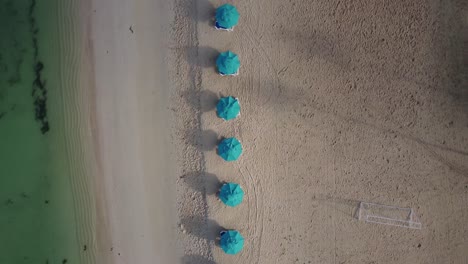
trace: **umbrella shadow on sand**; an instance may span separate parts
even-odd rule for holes
[[[198,192],[206,193],[208,195],[213,195],[217,193],[224,182],[220,182],[218,178],[214,174],[205,172],[194,172],[186,174],[181,177],[188,186],[194,190]]]
[[[200,255],[186,255],[182,257],[182,264],[216,264],[216,262],[205,257]]]
[[[200,151],[213,151],[223,138],[218,136],[216,132],[212,130],[205,130],[201,131],[197,131],[195,132],[191,131],[187,131],[186,137],[194,139],[190,143]],[[192,134],[195,133],[195,135]]]
[[[220,97],[220,96],[212,91],[204,89],[200,94],[200,108],[202,112],[208,112],[215,109],[217,104]]]
[[[203,151],[209,151],[214,150],[219,143],[225,138],[223,137],[219,137],[214,131],[210,130],[205,130],[203,131],[202,131],[199,138],[201,146]]]
[[[215,11],[216,13],[216,9],[213,5],[209,0],[200,0],[196,1],[185,1],[180,8],[184,11],[185,14],[188,14],[188,16],[192,21],[193,22],[201,22],[214,21]]]
[[[219,51],[213,48],[205,46],[197,46],[199,47],[193,46],[195,47],[187,47],[187,52],[186,50],[187,57],[187,61],[189,65],[198,67],[207,68],[211,68],[215,69],[216,64],[216,60],[218,56],[220,53]]]
[[[184,92],[181,96],[185,99],[187,103],[189,103],[192,108],[197,110],[201,110],[201,112],[208,112],[214,110],[218,101],[220,97],[221,96],[212,91],[207,89],[205,89],[201,91],[188,91]]]
[[[197,21],[200,22],[209,22],[209,26],[214,26],[214,19],[216,11],[216,9],[214,5],[208,0],[199,0],[194,2],[198,3],[196,4],[198,9],[196,13],[198,14],[197,17]]]
[[[219,225],[216,221],[199,216],[186,216],[181,219],[180,225],[181,224],[184,230],[188,233],[192,235],[208,241],[213,241],[218,245],[217,239],[219,235],[220,231],[227,229]]]

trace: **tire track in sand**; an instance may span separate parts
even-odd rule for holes
[[[256,63],[251,66],[254,67],[253,72],[258,74],[259,78],[252,81],[253,85],[249,86],[252,87],[250,92],[255,93],[252,98],[256,98],[255,104],[260,107],[263,107],[268,110],[274,106],[273,101],[281,96],[282,92],[278,71],[272,62],[262,42],[258,38],[256,32],[258,32],[260,25],[256,15],[250,10],[258,10],[255,8],[249,8],[247,11],[247,16],[252,19],[255,19],[256,23],[250,23],[246,22],[243,26],[247,29],[245,32],[246,39],[249,43],[248,45],[254,52],[251,57],[255,58]],[[258,83],[257,87],[253,88],[256,80]],[[255,24],[256,28],[252,29],[252,24]],[[262,74],[264,69],[266,70],[266,74]],[[257,8],[262,9],[258,5]]]
[[[247,237],[251,242],[251,246],[249,252],[248,250],[249,258],[247,259],[255,260],[255,263],[259,263],[260,257],[260,253],[262,238],[264,227],[264,218],[263,195],[264,191],[260,179],[255,180],[247,166],[243,168],[239,165],[237,166],[239,173],[247,184],[250,189],[249,202],[247,203],[248,207],[248,216]],[[251,204],[253,204],[253,208],[251,211]]]

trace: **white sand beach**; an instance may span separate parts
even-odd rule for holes
[[[214,30],[212,18],[215,8],[225,2],[202,0],[155,1],[93,0],[82,5],[89,46],[90,69],[94,72],[93,116],[90,120],[97,162],[96,183],[99,263],[393,263],[466,263],[468,259],[466,236],[468,232],[468,134],[467,53],[467,5],[462,0],[445,3],[409,1],[292,1],[266,0],[233,2],[241,14],[241,23],[231,33]],[[356,206],[361,201],[414,208],[423,226],[421,230],[365,223],[354,218]],[[217,233],[223,228],[238,229],[246,237],[245,249],[238,255],[226,256],[216,244]],[[236,208],[227,208],[218,201],[215,194],[222,181],[240,182],[246,194],[244,202]],[[221,77],[215,72],[214,61],[218,53],[227,49],[239,54],[242,66],[238,77]],[[237,162],[226,163],[216,155],[215,146],[220,138],[235,136],[243,143],[244,153]],[[242,102],[241,117],[226,123],[216,116],[214,109],[218,97],[231,94]]]

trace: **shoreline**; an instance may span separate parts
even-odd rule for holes
[[[19,48],[18,58],[13,58],[19,65],[10,86],[15,89],[6,94],[7,103],[15,103],[3,120],[9,128],[1,131],[8,133],[11,129],[13,134],[7,137],[10,142],[15,142],[15,148],[10,150],[6,143],[3,148],[10,154],[2,159],[5,171],[3,175],[12,175],[4,178],[2,195],[14,197],[21,194],[22,200],[15,198],[8,198],[13,202],[3,209],[3,225],[7,230],[4,237],[10,240],[0,242],[6,253],[0,259],[6,263],[21,263],[25,261],[41,263],[48,262],[64,262],[95,263],[94,230],[94,201],[91,170],[93,161],[92,151],[89,151],[89,137],[86,133],[87,104],[83,97],[87,95],[83,89],[86,76],[81,76],[82,68],[82,46],[79,26],[80,22],[72,1],[53,1],[45,3],[36,3],[36,1],[5,1],[6,10],[12,17],[16,16],[15,32],[10,34],[10,40],[16,43],[13,47],[1,46],[12,55]],[[10,75],[8,68],[12,67],[8,59],[4,77]],[[34,223],[30,223],[30,219],[34,219]],[[2,85],[2,90],[7,87]]]
[[[55,99],[56,103],[50,106],[51,114],[55,116],[55,125],[61,127],[61,134],[56,136],[52,149],[57,160],[68,158],[57,164],[56,175],[66,175],[49,184],[60,186],[65,183],[66,188],[61,188],[57,194],[67,205],[63,205],[62,220],[54,220],[58,226],[67,223],[73,223],[63,231],[69,233],[74,245],[69,249],[72,256],[63,256],[49,261],[78,261],[82,263],[98,263],[97,259],[98,249],[96,244],[96,211],[95,204],[96,200],[94,183],[95,167],[95,160],[89,123],[91,105],[89,100],[90,92],[91,74],[88,69],[86,38],[86,29],[83,25],[84,20],[82,14],[81,3],[71,0],[55,2],[57,17],[47,19],[49,24],[56,30],[43,37],[48,41],[52,40],[53,45],[44,47],[44,53],[50,55],[50,60],[55,60],[56,64],[54,68],[45,69],[49,76],[57,76],[57,80],[53,84],[50,79],[46,80],[56,87],[56,91],[48,93]],[[51,10],[44,7],[41,11],[45,17]],[[65,244],[59,239],[55,239],[58,243]],[[56,54],[57,49],[61,51],[60,55]]]

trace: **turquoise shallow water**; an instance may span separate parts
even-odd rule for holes
[[[0,0],[0,160],[0,264],[43,263],[80,263],[79,253],[87,246],[77,240],[76,235],[78,224],[74,215],[74,201],[72,197],[67,162],[70,157],[57,155],[61,146],[57,142],[58,137],[64,138],[64,129],[59,125],[60,113],[51,113],[50,109],[57,109],[58,99],[57,92],[68,87],[59,87],[52,70],[59,66],[50,64],[59,56],[58,51],[51,48],[60,46],[56,42],[58,38],[51,37],[56,30],[53,26],[58,5],[56,1],[12,0]]]

